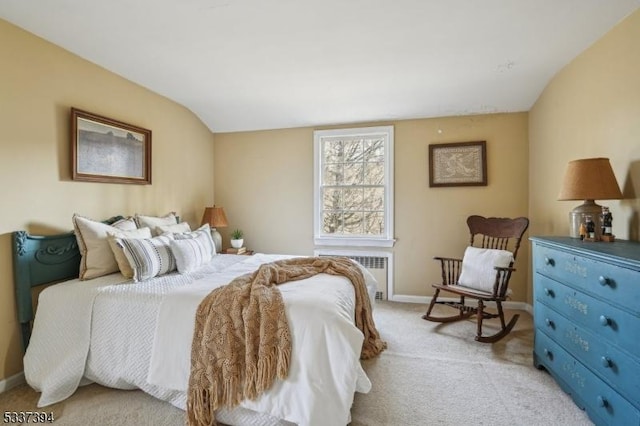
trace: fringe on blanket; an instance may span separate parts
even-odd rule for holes
[[[369,359],[376,356],[386,348],[386,342],[382,341],[373,321],[370,302],[362,273],[358,266],[346,257],[313,257],[288,259],[262,265],[253,273],[236,278],[230,284],[212,291],[199,305],[196,315],[196,323],[192,348],[192,360],[187,399],[187,423],[192,426],[199,425],[215,425],[215,411],[221,407],[235,408],[244,399],[254,399],[272,386],[276,379],[287,378],[291,357],[291,340],[282,297],[277,285],[285,282],[303,279],[321,273],[346,276],[354,285],[356,302],[355,313],[356,326],[365,334],[360,359]]]

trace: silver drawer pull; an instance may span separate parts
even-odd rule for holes
[[[543,291],[546,296],[554,297],[554,293],[553,290],[546,288],[544,288]]]
[[[551,319],[547,318],[545,320],[546,325],[551,328],[555,328],[555,324],[554,323]]]
[[[609,278],[602,276],[600,276],[598,280],[599,282],[602,286],[606,286],[610,284],[611,282]]]
[[[545,255],[544,262],[545,265],[554,266],[555,262],[554,260],[546,256]]]
[[[611,359],[605,356],[604,356],[602,357],[601,358],[602,366],[605,368],[609,368],[612,366],[612,362]]]
[[[597,398],[597,400],[598,406],[602,407],[606,407],[608,406],[608,402],[606,398],[602,396],[599,395]]]
[[[545,348],[543,351],[544,355],[550,360],[553,360],[553,356],[552,352]]]
[[[607,317],[603,315],[601,315],[599,319],[600,323],[604,326],[608,326],[611,324],[611,320]]]

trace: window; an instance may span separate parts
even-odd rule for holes
[[[393,126],[362,128],[314,131],[314,144],[315,169],[314,178],[314,243],[319,245],[371,246],[393,247]]]

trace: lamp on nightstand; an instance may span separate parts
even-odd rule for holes
[[[211,232],[214,243],[216,249],[216,253],[220,253],[222,249],[222,238],[220,233],[215,229],[228,226],[227,219],[224,211],[222,207],[216,207],[215,205],[212,207],[206,207],[203,216],[201,224],[208,224],[211,228]]]
[[[590,215],[595,224],[596,235],[600,236],[602,207],[593,200],[621,199],[622,195],[608,158],[591,158],[570,161],[567,167],[558,200],[584,200],[583,204],[574,208],[569,214],[570,226],[570,237],[575,238],[580,238],[580,226],[584,221],[585,216]]]

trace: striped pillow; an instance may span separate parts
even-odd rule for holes
[[[114,232],[110,231],[107,232],[108,237],[107,239],[119,268],[123,276],[130,279],[133,278],[133,271],[127,258],[120,242],[121,238],[130,238],[128,239],[137,238],[152,238],[151,232],[148,227],[141,228],[127,231]]]
[[[133,279],[137,282],[143,281],[176,270],[176,260],[171,251],[170,244],[173,238],[170,234],[147,239],[131,239],[125,238],[118,240],[126,256],[133,271]]]
[[[178,271],[183,274],[191,272],[204,265],[210,262],[215,253],[215,246],[209,231],[199,231],[191,232],[189,237],[176,238],[170,242],[171,249],[176,260]]]

